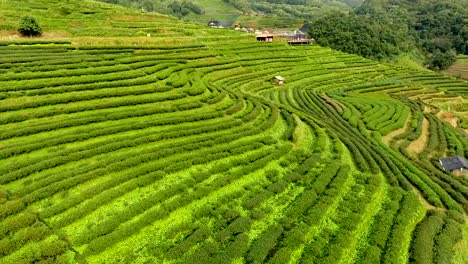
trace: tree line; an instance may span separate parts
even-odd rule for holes
[[[407,0],[385,1],[379,1],[368,0],[351,12],[338,15],[332,14],[311,22],[309,32],[312,37],[316,38],[318,44],[339,50],[360,55],[369,58],[391,60],[402,54],[408,54],[420,61],[425,67],[436,70],[442,70],[447,68],[455,61],[458,54],[468,54],[468,12],[466,8],[452,0],[438,1],[429,0],[411,1]]]

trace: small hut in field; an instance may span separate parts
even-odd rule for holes
[[[468,161],[462,157],[458,156],[454,156],[452,157],[442,158],[438,160],[441,164],[444,170],[450,172],[455,175],[460,176],[464,176],[462,175],[468,176]]]
[[[274,37],[273,35],[269,34],[261,34],[256,36],[257,41],[270,42],[272,42]]]
[[[274,78],[273,76],[272,83],[276,85],[280,85],[284,84],[285,80],[285,78],[281,76],[275,76]]]

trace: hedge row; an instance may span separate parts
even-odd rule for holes
[[[425,210],[416,194],[412,192],[408,192],[403,197],[398,213],[395,218],[391,233],[388,241],[386,245],[386,249],[383,253],[382,259],[384,263],[397,263],[406,262],[409,258],[408,254],[412,237],[412,233],[418,222],[421,221],[425,214]]]
[[[192,193],[173,199],[169,202],[159,207],[154,207],[144,212],[138,219],[127,225],[120,225],[123,220],[114,221],[110,220],[105,223],[101,223],[98,227],[103,229],[99,231],[85,234],[79,239],[80,243],[87,241],[91,238],[95,238],[90,243],[84,253],[85,256],[97,254],[106,248],[131,235],[148,225],[159,219],[165,218],[171,211],[179,207],[187,205],[194,199],[198,199],[204,196],[208,193],[214,190],[231,183],[237,179],[245,175],[261,168],[270,162],[277,159],[288,152],[289,147],[282,147],[273,152],[267,150],[269,154],[255,161],[248,163],[236,170],[231,171],[229,174],[215,180],[204,187],[196,190]],[[145,209],[145,207],[138,207],[133,210],[140,210]],[[119,225],[119,229],[114,229]],[[178,190],[173,191],[178,193]]]
[[[400,206],[401,199],[404,193],[399,187],[391,188],[381,209],[375,217],[374,221],[370,227],[370,232],[367,241],[366,247],[361,250],[360,262],[364,263],[379,263],[383,252],[385,252],[387,243],[388,243],[393,225]]]
[[[140,164],[152,161],[156,161],[172,154],[179,152],[184,155],[181,157],[174,157],[168,160],[174,162],[171,166],[163,166],[164,162],[158,162],[158,165],[149,170],[145,167],[137,168],[136,172],[144,174],[153,171],[164,169],[167,173],[177,171],[195,164],[201,164],[244,151],[255,149],[261,146],[261,144],[251,144],[248,148],[244,147],[244,143],[240,142],[230,145],[221,145],[217,146],[215,142],[209,142],[210,144],[204,144],[207,147],[211,145],[211,148],[203,149],[203,151],[199,151],[200,157],[194,157],[190,154],[186,154],[182,151],[189,152],[199,148],[203,144],[184,145],[178,148],[170,148],[146,153],[125,159],[120,162],[113,162],[106,166],[85,172],[68,180],[57,181],[57,179],[53,179],[55,182],[43,185],[51,180],[47,178],[45,181],[37,182],[44,187],[32,189],[33,191],[27,192],[22,201],[29,203],[46,196],[71,187],[97,176],[101,176],[113,171],[123,170],[134,166]],[[113,184],[118,184],[122,181],[136,175],[131,173],[127,175],[113,179]],[[75,203],[72,198],[65,203],[67,205]],[[69,173],[74,173],[70,171],[61,177],[67,177]],[[149,183],[145,178],[138,180]],[[78,198],[81,200],[87,196]],[[87,195],[93,195],[92,192]],[[134,184],[138,185],[138,181]]]
[[[89,127],[80,128],[80,127],[60,137],[43,139],[43,142],[26,142],[22,145],[18,146],[12,146],[1,151],[0,152],[0,157],[5,158],[30,152],[36,150],[63,144],[77,142],[86,140],[90,138],[115,134],[121,132],[135,130],[139,130],[155,126],[170,125],[175,125],[188,122],[190,123],[202,120],[212,119],[221,117],[223,115],[220,111],[216,112],[200,113],[197,115],[188,116],[186,115],[180,115],[179,117],[165,118],[138,123],[132,122],[126,122],[114,127],[106,127],[89,132]],[[187,131],[168,131],[166,138],[174,138],[191,132]]]
[[[75,118],[70,118],[63,120],[53,122],[46,122],[46,121],[30,125],[26,127],[25,126],[12,130],[10,130],[0,136],[0,140],[10,139],[11,138],[31,135],[42,132],[48,131],[52,131],[64,128],[75,127],[96,123],[132,118],[148,116],[159,114],[172,113],[182,111],[193,110],[204,106],[198,102],[183,102],[165,107],[155,107],[143,109],[128,109],[123,108],[120,110],[113,111],[111,113],[100,115],[96,115],[96,113],[90,113],[84,116],[82,115]],[[150,99],[154,102],[163,102],[167,99],[174,100],[174,96],[170,96],[165,98],[147,98],[145,101],[150,101]]]
[[[434,215],[430,215],[423,219],[422,223],[419,223],[414,232],[414,238],[412,242],[412,249],[411,253],[410,260],[415,263],[434,263],[434,249],[435,239],[442,229],[445,223],[443,216],[435,214]]]

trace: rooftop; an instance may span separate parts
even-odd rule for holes
[[[439,160],[445,171],[451,171],[460,169],[464,168],[468,168],[468,162],[462,157],[458,156],[455,156],[451,157],[443,158],[439,159]]]

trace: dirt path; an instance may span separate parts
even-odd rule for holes
[[[455,114],[451,112],[442,110],[437,115],[437,116],[440,120],[445,121],[452,125],[453,127],[457,127],[458,125],[458,120]]]
[[[407,149],[410,154],[415,155],[420,154],[424,149],[426,145],[428,138],[428,132],[429,124],[428,120],[425,118],[423,119],[422,128],[422,133],[420,137],[416,140],[409,144],[408,148]]]
[[[424,110],[423,110],[425,113],[429,113],[433,111],[435,109],[433,107],[429,106],[426,104],[424,106]]]
[[[395,137],[403,133],[407,130],[411,120],[412,116],[413,115],[409,114],[405,123],[403,127],[398,129],[391,132],[385,136],[382,137],[382,141],[386,144],[389,145],[390,141]]]

